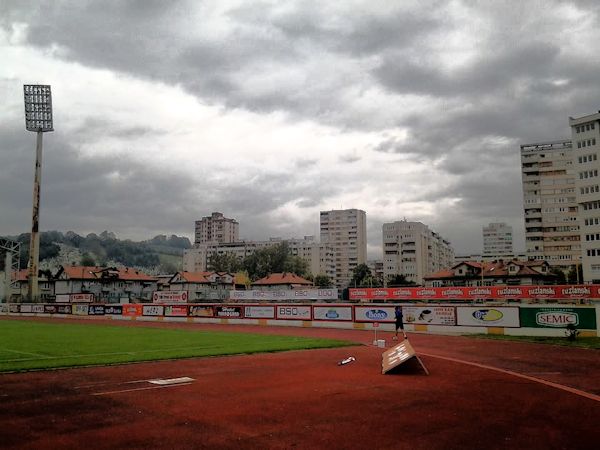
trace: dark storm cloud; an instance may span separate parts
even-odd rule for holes
[[[517,224],[522,214],[518,144],[569,137],[568,117],[592,113],[600,108],[600,61],[592,50],[565,41],[579,33],[583,39],[587,31],[569,30],[557,8],[578,7],[591,31],[600,28],[599,2],[428,2],[375,15],[367,4],[338,9],[308,2],[280,5],[264,2],[244,3],[227,11],[213,31],[205,24],[215,21],[216,3],[176,2],[38,2],[8,1],[0,25],[10,32],[15,22],[28,23],[27,44],[44,49],[55,48],[57,58],[180,86],[204,102],[261,112],[284,111],[288,120],[313,121],[347,131],[368,130],[379,136],[360,157],[367,161],[369,151],[390,154],[433,166],[453,181],[440,187],[435,179],[420,181],[430,185],[404,193],[393,193],[391,204],[407,201],[438,202],[437,215],[407,218],[426,221],[459,246],[476,252],[481,243],[469,246],[468,235],[479,234],[481,225],[495,217]],[[262,173],[231,186],[207,187],[193,179],[194,190],[159,175],[157,183],[166,185],[164,194],[153,184],[150,170],[126,160],[131,168],[119,173],[113,161],[97,159],[99,179],[89,183],[102,192],[105,188],[111,201],[97,205],[104,214],[117,214],[122,201],[115,192],[149,192],[161,208],[171,209],[161,200],[203,195],[202,211],[189,217],[207,214],[207,209],[232,211],[231,216],[258,219],[287,203],[310,208],[351,187],[338,187],[336,181],[311,183],[288,173]],[[16,175],[0,174],[0,180],[28,193],[5,200],[21,204],[30,191],[23,177],[20,155],[13,160],[0,156]],[[461,31],[472,54],[462,63],[450,69],[442,56],[451,49],[450,34]],[[134,138],[153,131],[110,123],[92,123],[91,133],[107,125],[120,138]],[[298,159],[295,166],[307,180],[316,173],[314,161]],[[91,176],[83,161],[65,153],[69,170]],[[372,217],[370,244],[380,241],[382,218]],[[377,115],[366,106],[370,88],[384,93],[377,100]],[[413,110],[403,107],[404,96],[419,97],[424,107]],[[5,136],[3,148],[18,146],[20,142],[15,136]],[[385,133],[391,127],[406,131],[406,139]],[[343,163],[358,163],[357,156],[348,155],[338,158]],[[453,18],[451,9],[458,5],[463,13]],[[140,196],[132,211],[144,204]],[[183,212],[175,209],[172,217],[182,217]],[[392,212],[402,217],[400,208]]]

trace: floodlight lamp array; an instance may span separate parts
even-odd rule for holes
[[[47,85],[24,85],[25,118],[26,124],[26,129],[29,131],[42,132],[53,131],[52,103],[51,90],[51,86]]]

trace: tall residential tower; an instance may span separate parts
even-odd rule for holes
[[[214,212],[210,216],[204,217],[202,219],[195,222],[195,244],[210,243],[224,243],[237,242],[239,239],[239,223],[234,219],[225,218],[222,213]]]
[[[583,276],[585,282],[600,283],[600,160],[599,156],[600,150],[600,112],[577,118],[569,117],[569,124],[571,128],[573,147],[573,160],[575,176],[576,199],[579,207],[579,219]]]
[[[404,275],[408,281],[413,281],[417,284],[423,284],[423,279],[426,275],[446,269],[452,266],[454,259],[454,251],[449,242],[420,222],[409,222],[405,220],[383,224],[383,249],[384,257],[383,264],[384,280],[393,275]]]
[[[335,284],[340,288],[347,287],[352,277],[352,271],[357,265],[366,263],[367,251],[366,212],[358,209],[320,211],[320,239],[322,244],[326,244],[332,249],[335,266]]]
[[[581,253],[578,211],[576,196],[576,179],[573,161],[573,149],[570,139],[521,145],[521,157],[526,248],[527,259],[544,259],[551,265],[565,270],[579,262]]]

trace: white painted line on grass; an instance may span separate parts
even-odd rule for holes
[[[45,355],[40,354],[36,353],[21,351],[8,349],[4,348],[0,348],[1,351],[4,351],[14,353],[24,354],[28,355],[41,357],[45,357]]]

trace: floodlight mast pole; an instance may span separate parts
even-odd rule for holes
[[[32,302],[39,301],[38,271],[39,261],[39,243],[40,239],[39,232],[40,198],[42,154],[43,132],[53,131],[51,87],[48,85],[24,85],[24,95],[26,130],[37,132],[35,170],[33,196],[32,223],[32,227],[30,239],[30,249],[28,271],[28,300]]]
[[[41,185],[42,146],[43,140],[43,131],[37,131],[36,154],[34,182],[33,197],[32,224],[30,243],[29,261],[28,270],[28,294],[30,302],[37,302],[39,298],[38,269],[39,263],[39,243],[40,239],[39,232],[40,189]]]

